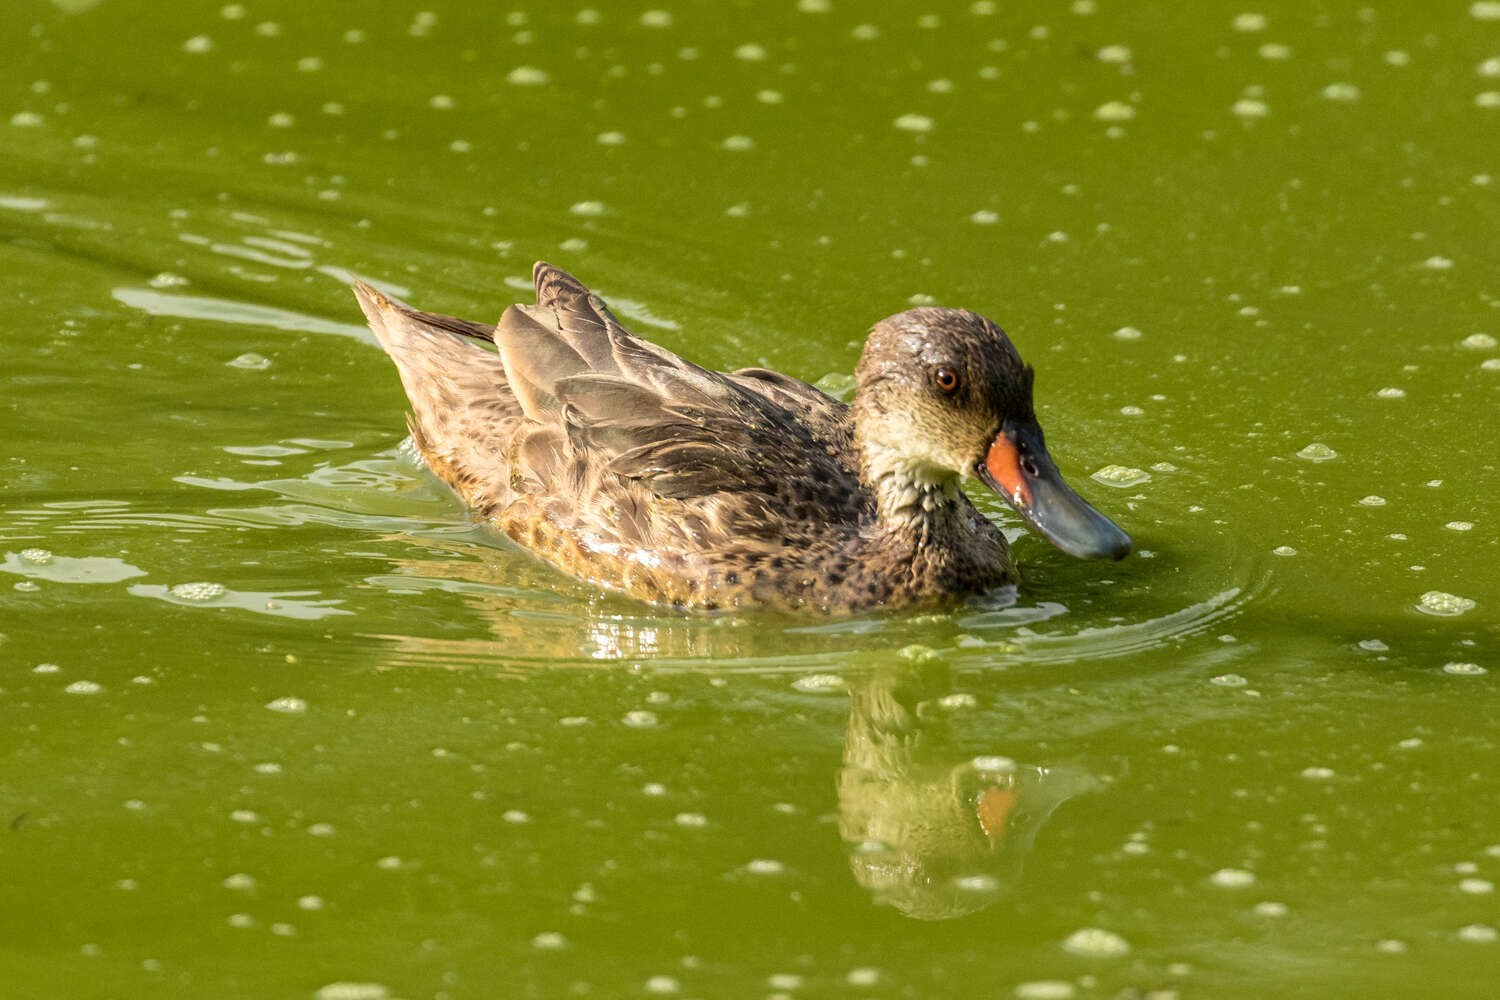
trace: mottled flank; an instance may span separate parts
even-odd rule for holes
[[[762,606],[843,610],[910,603],[996,587],[1014,580],[1004,538],[958,490],[960,474],[972,470],[1009,410],[1030,415],[1030,373],[999,329],[979,316],[957,310],[917,309],[886,320],[871,331],[852,408],[795,379],[761,368],[722,373],[705,370],[626,332],[601,300],[570,275],[541,262],[534,269],[537,304],[509,306],[495,327],[414,310],[363,283],[354,289],[376,335],[396,364],[414,412],[409,421],[414,441],[430,465],[473,509],[518,543],[569,574],[648,601],[691,608]],[[939,398],[927,374],[934,364],[950,366],[965,379],[960,399]]]

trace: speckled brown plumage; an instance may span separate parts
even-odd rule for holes
[[[510,306],[495,327],[414,310],[363,283],[355,291],[373,330],[395,363],[412,407],[411,435],[428,464],[467,504],[520,545],[574,576],[653,602],[692,608],[763,606],[841,610],[903,604],[991,588],[1014,580],[1003,535],[957,490],[958,477],[1000,425],[994,402],[1010,393],[1030,412],[1030,374],[1000,330],[971,312],[916,309],[877,324],[861,362],[853,409],[801,381],[759,368],[724,374],[703,369],[625,331],[601,300],[569,274],[541,262],[534,269],[537,304]],[[971,412],[925,398],[909,384],[937,356],[961,368],[973,394]],[[944,449],[962,453],[960,465],[945,461]]]

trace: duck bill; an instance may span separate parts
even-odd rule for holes
[[[1069,487],[1046,451],[1040,428],[1018,428],[1006,426],[992,442],[984,460],[976,469],[977,476],[999,495],[1045,538],[1061,550],[1078,558],[1119,560],[1129,554],[1133,546],[1130,537]]]

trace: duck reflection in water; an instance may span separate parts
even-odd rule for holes
[[[984,908],[1015,887],[1036,835],[1057,807],[1072,796],[1096,788],[1098,780],[1083,771],[1018,763],[1005,756],[964,756],[952,731],[952,711],[939,703],[954,690],[951,671],[943,665],[929,664],[883,669],[862,680],[850,680],[851,708],[838,784],[840,827],[854,875],[879,903],[890,904],[908,916],[926,920],[952,919]]]
[[[986,908],[1019,884],[1023,861],[1040,830],[1058,806],[1075,795],[1095,789],[1101,782],[1083,770],[1015,762],[1000,747],[954,731],[976,715],[942,703],[957,687],[952,669],[940,663],[903,664],[847,676],[850,708],[837,784],[839,825],[854,876],[877,900],[919,920],[951,919]],[[819,655],[819,643],[807,635],[790,651],[784,630],[753,628],[749,618],[676,617],[643,614],[622,599],[606,600],[609,606],[568,604],[540,580],[517,579],[515,567],[472,559],[397,559],[406,586],[441,586],[458,592],[489,634],[481,637],[391,636],[392,666],[441,665],[446,668],[481,667],[525,674],[563,667],[605,669],[640,659],[681,669],[710,668],[730,661],[749,670],[779,670]],[[424,537],[421,544],[453,557],[467,552],[470,542]]]

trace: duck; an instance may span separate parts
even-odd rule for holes
[[[1131,537],[1068,486],[1048,452],[1033,406],[1034,372],[996,323],[964,308],[916,307],[879,321],[870,330],[857,367],[852,401],[847,404],[798,379],[766,368],[710,371],[626,330],[600,297],[563,269],[539,261],[532,270],[536,304],[510,304],[494,325],[418,310],[362,281],[352,289],[379,344],[394,363],[409,402],[409,437],[426,465],[481,519],[552,566],[593,586],[656,604],[695,610],[768,608],[841,614],[934,603],[1016,585],[1018,579],[1005,536],[962,492],[964,477],[975,478],[997,494],[1043,537],[1070,556],[1119,560],[1131,552]]]

